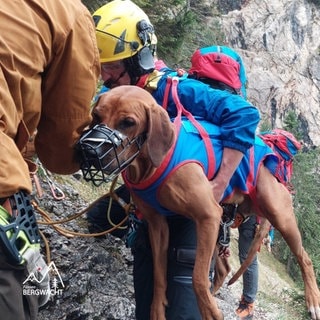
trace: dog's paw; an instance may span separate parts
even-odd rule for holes
[[[320,309],[319,305],[318,307],[313,307],[313,306],[309,308],[309,313],[312,320],[320,320]]]

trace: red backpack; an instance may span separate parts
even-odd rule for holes
[[[212,87],[223,90],[227,90],[232,93],[242,95],[246,100],[246,85],[247,81],[245,69],[241,56],[236,51],[229,47],[225,46],[213,45],[213,46],[201,48],[194,52],[191,58],[191,67],[189,71],[189,77],[197,79],[208,84]]]
[[[277,166],[275,175],[279,181],[285,185],[290,189],[291,188],[290,181],[292,176],[293,170],[293,158],[298,152],[301,148],[301,143],[295,138],[293,134],[285,130],[281,129],[272,129],[274,130],[262,132],[258,135],[274,152],[278,158],[279,162]]]

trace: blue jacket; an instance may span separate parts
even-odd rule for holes
[[[210,88],[208,85],[196,80],[184,77],[181,77],[178,85],[178,95],[181,102],[184,107],[195,116],[201,117],[206,120],[213,123],[221,128],[221,136],[223,147],[227,147],[241,151],[243,153],[252,146],[255,140],[255,133],[260,117],[258,109],[240,96],[231,94],[229,92]],[[159,105],[163,105],[164,94],[167,84],[167,77],[173,75],[172,71],[167,69],[159,80],[156,89],[151,92]],[[170,91],[169,96],[167,110],[171,118],[175,117],[177,110]]]

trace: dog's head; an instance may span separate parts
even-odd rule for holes
[[[93,124],[92,128],[85,132],[80,140],[82,147],[86,145],[85,149],[86,157],[90,157],[90,163],[84,166],[93,166],[97,169],[101,170],[108,175],[113,174],[117,174],[124,169],[137,158],[143,159],[150,162],[154,167],[158,167],[173,144],[175,135],[174,128],[166,111],[160,106],[156,102],[152,96],[145,90],[135,86],[119,86],[100,96],[93,110]]]

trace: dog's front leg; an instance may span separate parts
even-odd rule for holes
[[[166,293],[167,285],[167,255],[169,239],[169,228],[165,217],[159,214],[151,207],[135,198],[135,203],[143,215],[148,224],[148,232],[152,251],[153,261],[153,277],[154,279],[153,298],[151,306],[150,320],[165,320],[165,310],[167,303]]]
[[[215,220],[220,217],[219,210],[214,210],[211,215],[206,218],[199,221],[196,220],[198,238],[197,245],[197,251],[195,264],[193,274],[193,286],[196,294],[200,312],[203,320],[220,320],[224,318],[222,313],[219,309],[215,299],[209,290],[210,284],[208,280],[209,267],[216,241],[217,241],[217,236],[219,224]]]
[[[222,320],[223,316],[217,305],[216,301],[210,290],[209,271],[214,251],[216,246],[220,223],[222,213],[222,209],[216,201],[215,201],[211,186],[200,166],[194,163],[190,163],[182,166],[177,170],[170,177],[158,192],[160,203],[165,207],[171,211],[189,218],[196,222],[197,242],[196,258],[193,273],[193,286],[201,315],[202,320]]]
[[[157,214],[157,219],[148,220],[148,229],[149,235],[153,256],[153,268],[154,282],[153,299],[151,307],[151,320],[161,320],[165,319],[165,308],[167,304],[166,294],[167,284],[167,256],[169,237],[169,231],[166,218]]]

